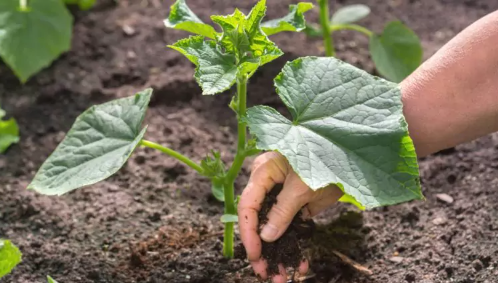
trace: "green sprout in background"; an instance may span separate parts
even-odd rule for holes
[[[19,142],[19,130],[18,125],[15,119],[13,118],[6,120],[3,119],[5,115],[5,111],[0,108],[0,154],[5,152],[9,146],[15,143]]]
[[[333,42],[332,34],[337,31],[344,30],[351,30],[362,33],[369,38],[369,48],[372,59],[379,73],[388,79],[395,82],[400,82],[415,70],[422,63],[423,51],[419,38],[411,29],[399,21],[392,21],[386,24],[382,33],[377,34],[367,28],[357,24],[356,23],[370,14],[370,8],[365,5],[359,4],[344,6],[339,9],[329,18],[329,0],[317,0],[319,7],[320,26],[308,24],[306,33],[311,36],[319,36],[323,37],[325,52],[326,56],[335,56],[335,50]]]
[[[152,93],[149,88],[133,96],[114,100],[88,109],[78,117],[64,139],[41,167],[28,187],[44,195],[61,195],[106,179],[118,171],[138,146],[153,148],[180,161],[211,181],[213,195],[224,203],[225,209],[221,221],[225,224],[223,254],[227,257],[233,257],[234,226],[237,221],[236,198],[234,191],[234,184],[241,171],[245,159],[262,151],[277,151],[286,157],[293,169],[311,189],[317,190],[334,183],[345,193],[340,201],[352,203],[361,208],[370,208],[423,198],[420,188],[417,159],[402,112],[401,95],[397,84],[376,77],[334,58],[303,57],[287,63],[274,82],[278,94],[292,116],[291,121],[269,106],[247,107],[248,82],[257,69],[284,54],[267,35],[285,31],[299,31],[305,28],[304,13],[313,7],[309,2],[291,5],[289,14],[279,19],[262,22],[266,12],[266,0],[260,0],[247,15],[237,9],[233,14],[225,16],[211,16],[211,20],[219,26],[221,33],[210,25],[201,21],[189,8],[184,0],[176,0],[165,23],[167,27],[188,31],[197,35],[177,41],[169,47],[186,56],[196,67],[194,76],[204,95],[216,95],[237,86],[230,105],[237,122],[237,137],[235,158],[229,166],[220,159],[221,153],[214,150],[199,163],[167,146],[144,139],[147,127],[142,125]]]

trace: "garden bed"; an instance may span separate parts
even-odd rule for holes
[[[91,12],[77,12],[72,50],[22,87],[6,66],[0,66],[0,91],[2,107],[19,121],[22,141],[0,157],[0,237],[10,238],[24,253],[23,263],[1,282],[42,282],[47,274],[62,282],[176,282],[258,282],[245,261],[224,259],[221,254],[223,228],[219,220],[223,207],[212,196],[209,182],[179,163],[151,150],[139,149],[118,174],[103,182],[61,197],[45,197],[25,189],[36,170],[62,139],[78,114],[91,105],[129,95],[150,85],[155,90],[146,122],[149,126],[146,137],[179,150],[197,161],[207,154],[206,144],[228,154],[222,158],[227,161],[232,160],[235,126],[232,111],[226,107],[231,97],[227,92],[218,99],[200,95],[200,90],[192,78],[194,66],[178,53],[164,47],[185,36],[184,32],[164,28],[162,19],[166,17],[170,2],[157,0],[121,1],[102,0]],[[495,134],[421,160],[422,185],[426,200],[360,213],[350,206],[339,206],[328,211],[316,219],[319,224],[310,252],[315,283],[402,282],[497,282],[498,271],[498,138]],[[364,2],[372,7],[372,13],[363,23],[379,31],[387,20],[399,18],[420,35],[427,58],[458,32],[483,15],[498,8],[498,4],[491,1],[417,1],[397,0],[396,1],[338,1],[342,4]],[[286,61],[302,56],[322,54],[321,42],[296,33],[286,33],[272,37],[286,54],[275,63],[264,67],[251,80],[248,94],[250,103],[267,104],[285,112],[274,91],[272,80]],[[341,32],[335,36],[339,58],[373,73],[373,66],[367,57],[367,40],[360,34]],[[232,13],[234,1],[190,1],[191,8],[205,20],[213,12]],[[331,253],[334,248],[372,270],[374,275],[368,277],[352,269]],[[269,0],[269,18],[281,16],[292,1]],[[245,174],[237,181],[239,193],[247,180],[249,164],[245,164]],[[256,1],[237,1],[237,6],[246,12]],[[308,18],[316,21],[317,13],[313,10]],[[437,194],[448,194],[454,201],[442,197]]]

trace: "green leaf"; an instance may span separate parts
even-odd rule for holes
[[[370,14],[370,9],[368,6],[361,4],[353,4],[355,5],[350,5],[342,7],[336,11],[333,15],[330,20],[331,24],[347,24],[356,22],[364,18]]]
[[[217,47],[215,41],[204,41],[203,36],[193,36],[186,39],[181,40],[170,46],[169,47],[178,51],[185,55],[188,58],[197,66],[194,77],[203,90],[203,95],[210,95],[222,92],[230,88],[235,82],[237,76],[238,68],[237,68],[235,56],[231,54],[222,53]]]
[[[0,239],[0,278],[10,273],[16,265],[17,266],[21,261],[22,255],[18,248],[9,241],[7,240]]]
[[[29,5],[27,10],[21,10],[19,6],[19,0],[2,0],[0,3],[0,55],[3,60],[14,72],[21,82],[25,82],[33,75],[49,65],[64,52],[70,49],[72,30],[72,17],[66,8],[63,2],[59,0],[34,0],[28,1]]]
[[[414,71],[422,63],[423,51],[419,38],[412,30],[399,21],[394,21],[387,24],[381,35],[375,35],[371,37],[369,46],[372,58],[380,74],[390,80],[396,82],[400,82]]]
[[[261,26],[265,34],[269,36],[280,32],[287,31],[291,31],[298,32],[306,28],[306,22],[304,17],[304,13],[312,9],[314,4],[306,2],[301,2],[296,5],[290,5],[289,8],[290,12],[285,16],[281,18],[268,21],[263,23]]]
[[[223,181],[217,178],[213,178],[211,182],[212,184],[212,193],[215,198],[221,202],[223,202],[225,201],[224,190],[224,186]]]
[[[141,127],[152,92],[150,88],[130,97],[114,100],[88,109],[78,117],[62,142],[40,168],[28,188],[46,195],[61,195],[78,188],[94,184],[107,178],[115,173],[121,168],[142,139],[146,129]]]
[[[5,120],[1,119],[5,116],[5,112],[1,109],[0,110],[0,153],[2,153],[6,151],[6,150],[11,144],[19,142],[19,129],[16,120],[13,118],[7,119],[9,120]]]
[[[79,8],[84,11],[88,10],[94,6],[97,0],[80,0],[78,3]],[[53,281],[56,283],[55,280]]]
[[[294,120],[289,120],[270,107],[258,106],[247,109],[247,120],[251,132],[258,140],[257,147],[263,150],[275,150],[283,154],[303,181],[314,190],[333,184],[339,187],[356,202],[367,208],[394,204],[415,199],[423,198],[419,182],[417,158],[413,144],[408,134],[407,125],[403,116],[400,90],[397,84],[378,78],[332,57],[323,58],[307,57],[287,63],[275,80],[277,92],[291,113]]]
[[[246,17],[241,11],[236,9],[232,15],[224,16],[212,16],[211,19],[221,27],[223,31],[221,39],[221,43],[226,51],[233,54],[239,59],[239,72],[251,76],[257,68],[281,56],[283,53],[268,37],[261,28],[261,22],[266,12],[266,0],[260,0],[253,8]]]
[[[48,283],[59,283],[51,277],[49,276],[47,276]]]
[[[167,20],[163,20],[166,27],[183,30],[206,37],[214,39],[217,33],[213,27],[209,25],[202,22],[190,9],[187,5],[185,0],[178,0],[171,6],[171,10]]]
[[[304,32],[307,36],[314,37],[323,37],[321,27],[315,24],[307,24],[305,30],[304,28]]]
[[[224,223],[234,223],[238,222],[238,216],[236,215],[228,214],[224,214],[221,218],[221,222]]]

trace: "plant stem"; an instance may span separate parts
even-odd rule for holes
[[[367,36],[369,37],[373,36],[373,32],[366,28],[359,25],[353,24],[334,24],[330,25],[330,30],[332,33],[339,30],[353,30],[362,33]]]
[[[325,52],[326,56],[335,56],[335,52],[333,44],[333,40],[330,29],[329,12],[329,5],[328,0],[318,0],[320,13],[320,23],[322,28],[322,32],[325,49]]]
[[[201,166],[196,163],[189,158],[183,155],[176,151],[153,142],[149,141],[143,139],[143,140],[140,141],[140,145],[158,150],[182,162],[188,166],[195,170],[202,175],[204,171]]]
[[[247,100],[247,76],[243,75],[237,79],[237,93],[238,111],[237,115],[238,125],[238,134],[237,151],[233,162],[226,175],[224,191],[225,197],[225,214],[237,215],[235,204],[234,187],[234,183],[240,171],[246,156],[246,142],[247,126],[242,118],[246,116]],[[234,223],[225,223],[223,255],[226,257],[231,258],[233,257],[233,245]]]

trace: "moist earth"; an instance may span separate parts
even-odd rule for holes
[[[188,35],[184,32],[166,29],[162,23],[171,2],[158,0],[126,1],[101,0],[90,12],[74,11],[76,19],[71,51],[22,86],[5,65],[0,64],[0,94],[2,107],[20,123],[22,141],[0,157],[0,237],[12,239],[24,253],[23,262],[1,282],[44,282],[47,274],[61,282],[131,283],[136,282],[203,282],[254,283],[258,281],[245,260],[225,260],[221,255],[223,228],[219,221],[224,207],[211,196],[209,182],[179,163],[152,150],[138,149],[119,173],[105,181],[60,197],[43,196],[25,189],[36,170],[62,139],[78,114],[92,105],[131,94],[146,87],[153,87],[155,91],[146,119],[148,126],[147,138],[178,150],[198,161],[213,149],[221,151],[223,160],[229,163],[234,154],[235,127],[233,113],[227,106],[234,90],[220,95],[201,97],[199,88],[193,79],[193,66],[188,60],[164,46]],[[420,160],[423,190],[427,199],[361,213],[348,205],[336,206],[315,219],[318,229],[306,254],[311,260],[312,273],[307,282],[331,283],[498,282],[498,268],[498,135],[494,134]],[[421,39],[427,58],[470,23],[498,8],[498,1],[414,0],[397,0],[381,1],[366,0],[362,1],[337,1],[332,8],[354,3],[366,3],[372,8],[372,14],[360,23],[379,31],[387,20],[400,19],[414,29]],[[274,91],[272,81],[286,61],[302,56],[323,54],[320,40],[291,32],[271,37],[287,54],[260,70],[252,79],[249,88],[249,104],[266,104],[286,112]],[[375,74],[367,52],[368,41],[363,35],[348,31],[334,34],[339,58]],[[233,12],[235,1],[189,0],[190,7],[208,22],[210,13],[227,14]],[[330,252],[335,249],[373,271],[370,277],[357,272]],[[269,0],[268,14],[270,18],[282,16],[293,1]],[[239,193],[248,179],[249,159],[236,185]],[[236,3],[246,13],[256,1],[243,0]],[[309,14],[308,19],[317,21],[317,10]]]

